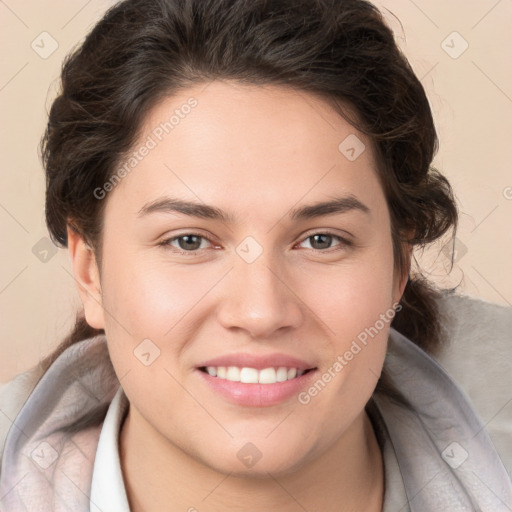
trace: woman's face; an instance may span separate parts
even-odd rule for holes
[[[390,218],[369,141],[316,96],[281,87],[260,87],[217,81],[192,87],[160,103],[149,115],[132,157],[114,185],[106,185],[103,250],[99,301],[86,301],[86,314],[95,326],[105,328],[112,362],[130,403],[132,417],[147,434],[160,437],[203,464],[222,472],[261,474],[291,471],[318,457],[360,421],[382,369],[394,304],[399,300],[405,283],[394,274]],[[306,372],[296,378],[294,368]]]

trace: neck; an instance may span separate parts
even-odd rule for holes
[[[306,510],[381,512],[383,504],[384,478],[382,455],[370,421],[364,409],[361,414],[331,448],[293,473],[275,477],[268,473],[268,478],[237,477],[220,473],[180,449],[158,434],[131,406],[122,426],[119,445],[121,465],[131,512],[141,512],[151,510],[171,510],[221,512],[229,509],[236,503],[236,511],[265,511],[269,509],[278,509],[282,512]]]

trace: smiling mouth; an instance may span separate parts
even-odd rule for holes
[[[288,381],[296,379],[316,369],[312,368],[304,370],[298,370],[297,368],[277,367],[269,367],[260,370],[248,367],[224,366],[215,367],[215,366],[199,367],[200,371],[220,380],[250,384],[274,384]]]

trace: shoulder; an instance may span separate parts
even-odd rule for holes
[[[512,308],[466,296],[446,293],[442,295],[438,301],[445,331],[445,341],[438,354],[433,356],[458,384],[467,395],[486,428],[508,472],[512,476],[512,446],[510,442],[512,432]]]
[[[0,384],[0,461],[2,455],[5,442],[8,432],[28,397],[35,387],[37,383],[44,373],[41,367],[38,365],[17,375],[8,382]]]
[[[468,335],[472,338],[484,339],[489,337],[489,331],[498,336],[498,340],[502,342],[505,340],[509,343],[512,334],[509,329],[512,325],[512,307],[494,303],[465,295],[445,292],[441,294],[437,301],[440,307],[444,324],[451,334],[457,338]]]

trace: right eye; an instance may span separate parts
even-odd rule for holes
[[[205,236],[191,232],[165,239],[157,245],[174,250],[180,254],[193,255],[206,247],[202,247],[202,241],[208,240]]]

